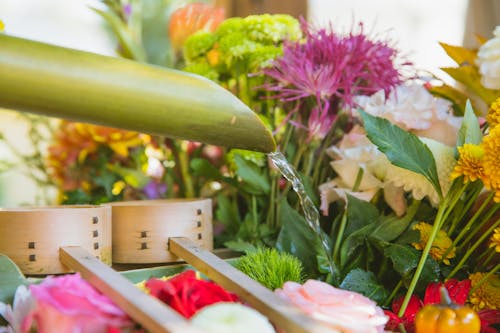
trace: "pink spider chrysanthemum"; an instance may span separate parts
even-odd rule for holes
[[[316,114],[316,119],[335,119],[339,109],[344,106],[354,106],[353,96],[370,95],[382,89],[387,93],[402,81],[402,76],[394,64],[398,52],[386,42],[370,40],[368,36],[363,33],[363,25],[359,24],[359,32],[351,32],[345,36],[334,33],[331,29],[322,29],[314,30],[303,21],[302,26],[305,37],[304,41],[289,41],[284,44],[283,55],[275,60],[270,67],[264,69],[264,74],[273,80],[263,86],[268,91],[275,93],[273,97],[286,102],[297,101],[301,102],[305,99],[312,98],[321,111],[319,111],[320,117]],[[310,129],[318,128],[317,124],[312,124],[306,118],[302,118]]]

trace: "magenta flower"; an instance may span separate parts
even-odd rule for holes
[[[329,29],[320,29],[315,31],[303,21],[302,24],[305,41],[289,41],[284,44],[283,55],[275,60],[271,67],[264,69],[264,74],[273,80],[264,85],[265,89],[276,94],[272,97],[287,102],[298,101],[301,106],[306,99],[311,99],[320,109],[308,114],[304,119],[310,131],[318,133],[317,124],[319,119],[326,120],[326,125],[332,126],[341,107],[354,105],[353,97],[360,95],[371,95],[382,89],[387,93],[402,81],[401,75],[394,65],[398,52],[390,46],[388,42],[370,40],[363,32],[363,25],[359,24],[359,32],[352,32],[345,36],[338,35]],[[291,112],[304,112],[300,107]],[[307,119],[315,116],[313,121]],[[325,132],[323,128],[320,132]]]
[[[133,324],[128,315],[119,308],[105,295],[101,294],[77,274],[54,277],[48,276],[40,285],[31,285],[30,290],[36,301],[36,307],[25,319],[23,325],[26,332],[35,320],[38,333],[53,332],[68,333],[72,332],[91,333],[106,333],[111,330],[128,327],[130,328]]]

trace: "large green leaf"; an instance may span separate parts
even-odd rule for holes
[[[465,112],[462,124],[460,130],[459,128],[457,143],[457,147],[463,146],[466,143],[475,144],[479,144],[482,140],[482,133],[479,124],[479,122],[475,114],[469,99],[466,104]]]
[[[378,209],[372,204],[368,202],[347,194],[347,223],[346,228],[344,234],[344,239],[353,233],[370,224],[373,224],[377,222],[379,215]]]
[[[406,214],[399,218],[395,216],[390,216],[382,218],[374,230],[370,235],[370,238],[386,242],[390,242],[398,237],[406,230],[413,220],[418,209],[420,201],[415,200],[410,206],[407,210]]]
[[[265,194],[269,193],[270,189],[270,181],[268,175],[261,168],[251,161],[246,159],[236,153],[233,158],[236,165],[236,173],[248,187],[246,189],[255,194]]]
[[[28,281],[15,263],[9,258],[6,255],[0,254],[0,302],[7,303],[11,303],[13,299],[16,290],[19,285],[23,284],[28,286]]]
[[[431,151],[418,137],[394,125],[387,120],[379,117],[375,117],[361,110],[359,110],[364,122],[364,126],[367,133],[368,138],[385,154],[392,164],[405,169],[421,174],[429,181],[440,196],[442,195],[440,184],[435,161]]]
[[[361,269],[354,269],[348,273],[343,281],[340,285],[340,288],[357,292],[367,297],[380,304],[388,297],[388,293],[384,286],[378,282],[375,276],[372,272],[368,272]]]
[[[376,227],[374,223],[365,226],[359,229],[348,236],[342,243],[340,250],[340,265],[342,269],[345,269],[345,265],[349,264],[349,261],[353,259],[353,256],[359,256],[360,254],[358,248],[366,245],[365,242],[368,236],[373,232]]]
[[[391,259],[394,268],[400,275],[404,277],[408,275],[412,270],[416,268],[420,257],[420,252],[413,248],[407,245],[395,244],[391,244],[384,249],[384,255]]]
[[[295,256],[301,261],[307,274],[314,275],[317,271],[317,250],[318,239],[315,233],[310,228],[302,216],[288,204],[286,200],[281,200],[279,213],[280,221],[282,227],[277,239],[276,248],[281,251],[287,252]]]

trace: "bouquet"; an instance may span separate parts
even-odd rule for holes
[[[251,254],[265,247],[289,253],[302,261],[305,276],[344,289],[360,293],[383,307],[389,319],[386,329],[413,331],[416,314],[423,306],[440,302],[439,288],[444,287],[455,303],[468,305],[478,312],[483,332],[494,332],[499,322],[500,180],[498,155],[500,151],[500,91],[497,52],[500,31],[491,41],[482,40],[479,51],[443,44],[444,50],[458,65],[443,70],[461,84],[460,89],[441,83],[438,77],[419,77],[411,64],[401,56],[390,40],[366,34],[362,22],[343,34],[332,27],[318,28],[313,23],[283,15],[264,15],[223,19],[221,11],[204,4],[194,3],[176,10],[162,26],[162,42],[152,47],[152,17],[143,13],[151,9],[142,2],[106,0],[107,10],[98,10],[117,34],[121,56],[173,67],[210,78],[232,92],[254,110],[273,133],[279,149],[296,169],[314,206],[320,208],[321,214],[308,212],[317,217],[319,227],[311,226],[302,215],[300,200],[265,154],[67,122],[61,123],[49,152],[47,173],[52,174],[62,203],[90,203],[137,198],[210,196],[215,202],[216,243]]]

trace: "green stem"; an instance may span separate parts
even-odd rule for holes
[[[494,192],[492,192],[488,197],[482,204],[480,207],[468,222],[459,234],[454,240],[452,244],[445,253],[444,252],[443,258],[456,246],[469,231],[483,211],[494,196]]]
[[[473,190],[471,195],[464,200],[466,204],[465,205],[462,209],[461,212],[457,213],[450,227],[447,231],[447,235],[452,235],[459,223],[466,214],[470,209],[472,205],[476,202],[477,197],[480,193],[483,187],[482,186],[475,189]]]
[[[277,222],[275,219],[275,210],[278,208],[276,207],[277,203],[276,201],[277,195],[277,190],[278,186],[279,176],[275,174],[271,174],[271,182],[270,199],[268,212],[267,217],[267,225],[272,229],[276,227],[277,226]]]
[[[340,246],[347,222],[347,213],[348,212],[344,211],[340,225],[340,226],[335,242],[333,253],[333,258],[336,263],[339,263],[339,257],[338,259]]]
[[[396,296],[400,289],[403,285],[403,280],[401,279],[394,288],[390,295],[386,299],[383,304],[384,305],[386,306],[390,304],[395,296]]]
[[[480,230],[483,226],[484,222],[482,223],[476,223],[476,224],[472,230],[468,234],[464,241],[462,241],[460,246],[457,247],[457,251],[461,251]],[[496,204],[486,213],[482,220],[484,221],[488,221],[497,212],[500,207],[500,205]]]
[[[460,270],[463,265],[467,260],[474,252],[481,243],[488,237],[489,237],[496,227],[500,225],[500,220],[499,220],[489,227],[487,231],[483,233],[481,237],[474,243],[472,247],[470,247],[460,261],[454,268],[447,277],[448,279],[452,277]]]
[[[183,182],[184,184],[185,193],[184,193],[186,198],[193,198],[194,196],[194,188],[189,168],[189,158],[186,151],[180,147],[180,149],[177,149],[177,155]]]
[[[480,263],[485,270],[491,260],[495,257],[497,253],[494,247],[492,248],[490,248],[477,259],[477,262]],[[478,271],[478,269],[474,270],[477,271]]]
[[[409,286],[398,314],[399,317],[402,317],[405,312],[408,305],[411,297],[414,291],[423,269],[426,261],[430,252],[430,250],[439,230],[440,230],[443,223],[443,217],[445,213],[447,206],[448,200],[444,198],[438,210],[431,233],[424,249],[421,256],[415,272]]]

